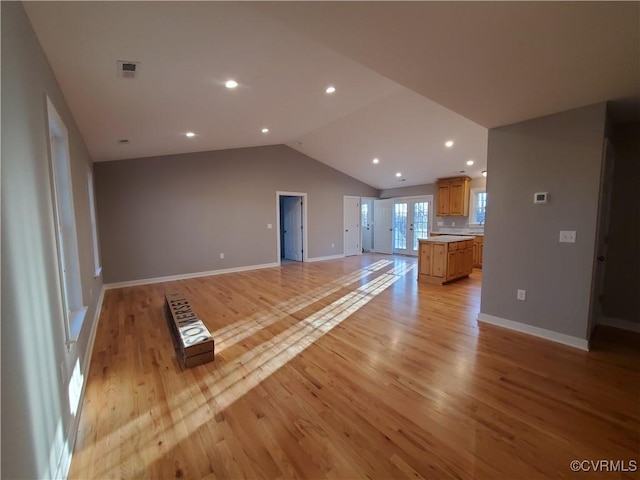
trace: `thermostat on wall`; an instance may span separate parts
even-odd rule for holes
[[[534,203],[537,204],[541,204],[547,203],[548,199],[548,192],[538,192],[534,194]]]

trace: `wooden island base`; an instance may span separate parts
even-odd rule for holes
[[[441,285],[462,278],[468,277],[473,267],[474,237],[462,236],[439,236],[420,240],[418,281]]]

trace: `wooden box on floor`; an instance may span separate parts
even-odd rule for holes
[[[170,292],[165,295],[165,310],[167,318],[182,364],[187,368],[189,368],[209,362],[214,360],[214,341],[210,333],[202,321],[198,319],[185,296],[179,292]]]

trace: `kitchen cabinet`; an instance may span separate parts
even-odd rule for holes
[[[437,216],[450,216],[450,184],[446,182],[437,182],[437,194],[436,198],[437,206]]]
[[[437,216],[469,216],[469,210],[470,186],[471,179],[468,177],[455,177],[453,178],[439,179],[436,183],[437,187],[436,210]]]
[[[472,262],[474,267],[478,268],[482,268],[483,258],[483,250],[484,236],[476,236],[473,243],[473,258]]]
[[[442,236],[435,238],[419,239],[419,264],[418,280],[430,283],[443,284],[467,276],[472,272],[473,262],[473,251],[474,237],[468,236]]]
[[[443,278],[445,273],[446,265],[445,259],[446,249],[443,244],[436,244],[429,242],[420,242],[419,255],[419,272],[439,278]]]

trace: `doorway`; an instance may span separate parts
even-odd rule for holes
[[[374,226],[373,221],[373,214],[374,198],[361,198],[361,219],[362,241],[362,249],[363,253],[368,253],[373,251],[373,230]]]
[[[277,192],[277,224],[278,228],[277,241],[277,260],[279,264],[283,261],[291,261],[302,262],[307,261],[307,246],[308,244],[306,223],[307,221],[307,208],[306,193],[292,192]]]
[[[607,244],[607,236],[609,228],[614,167],[615,161],[615,152],[613,146],[608,138],[605,138],[603,149],[603,165],[601,173],[600,186],[600,191],[596,232],[596,245],[590,299],[590,309],[587,334],[589,338],[603,314],[602,309],[602,298],[604,290]]]
[[[402,198],[394,200],[393,207],[393,235],[392,237],[394,253],[414,256],[418,256],[419,239],[426,238],[431,227],[432,195],[426,196]]]

